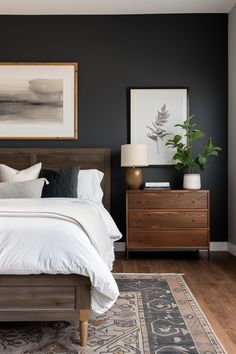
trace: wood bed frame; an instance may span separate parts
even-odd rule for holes
[[[88,333],[88,322],[90,315],[90,295],[91,285],[89,277],[74,274],[66,275],[57,274],[53,275],[39,274],[41,275],[0,275],[0,321],[60,321],[64,320],[80,322],[80,342],[81,346],[86,346]],[[110,149],[90,148],[0,148],[0,164],[6,164],[11,167],[19,170],[24,169],[38,162],[42,162],[43,167],[60,169],[68,167],[72,165],[79,164],[82,169],[96,168],[104,172],[104,178],[102,183],[102,187],[104,192],[104,205],[110,211]]]

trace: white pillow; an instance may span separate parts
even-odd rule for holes
[[[90,169],[88,170],[80,170],[78,176],[78,178],[77,197],[81,199],[94,201],[97,202],[102,202],[103,194],[103,192],[101,186],[101,182],[103,178],[104,174],[104,173],[98,170],[94,169]]]
[[[19,171],[7,166],[8,165],[0,164],[0,182],[17,182],[30,181],[38,178],[39,176],[42,165],[42,163],[38,163],[38,164],[32,166],[24,170]]]

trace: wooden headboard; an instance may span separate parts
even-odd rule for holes
[[[103,202],[106,209],[110,211],[110,149],[100,148],[0,148],[0,164],[5,164],[13,168],[20,170],[42,161],[43,167],[48,168],[62,169],[74,165],[79,164],[82,169],[97,169],[104,172],[104,178],[102,184],[104,195]]]

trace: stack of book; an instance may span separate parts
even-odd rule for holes
[[[145,182],[145,184],[144,189],[147,190],[167,190],[171,189],[170,187],[170,183],[168,182]]]

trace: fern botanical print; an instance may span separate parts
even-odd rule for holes
[[[176,163],[173,159],[173,149],[167,147],[166,142],[177,134],[181,135],[183,143],[185,143],[186,139],[181,128],[175,124],[184,122],[188,113],[187,100],[187,88],[132,88],[130,91],[130,144],[143,144],[147,145],[148,151],[148,157],[149,165],[158,165],[162,166],[167,165],[173,165]]]
[[[168,119],[170,115],[166,108],[166,104],[164,104],[161,108],[161,109],[157,111],[157,116],[156,114],[155,119],[152,123],[152,127],[148,126],[146,127],[150,130],[147,134],[147,137],[151,139],[155,142],[157,147],[157,152],[159,156],[159,142],[164,140],[163,139],[168,135],[171,135],[164,128],[165,125],[168,121]]]

